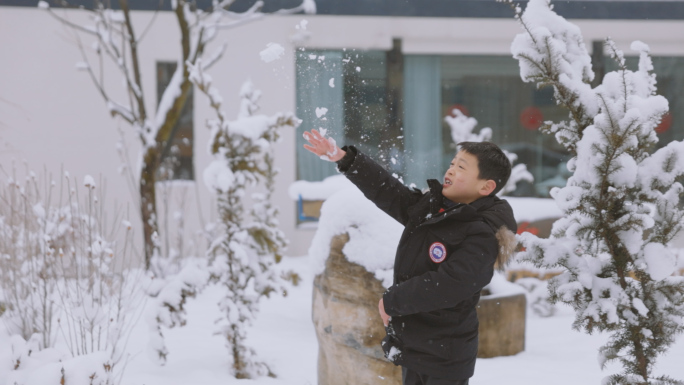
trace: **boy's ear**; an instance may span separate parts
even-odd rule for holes
[[[496,183],[495,181],[490,179],[491,180],[487,180],[481,187],[479,193],[483,196],[489,196],[496,188]]]

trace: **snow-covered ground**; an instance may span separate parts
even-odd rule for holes
[[[190,300],[187,307],[188,323],[184,327],[165,330],[166,345],[170,353],[166,365],[162,367],[156,366],[146,356],[147,329],[145,325],[140,324],[129,350],[136,356],[127,367],[122,385],[176,385],[201,384],[205,385],[222,384],[270,384],[274,385],[297,384],[304,385],[317,383],[316,370],[318,346],[311,317],[311,303],[313,278],[309,268],[309,257],[290,257],[283,260],[284,267],[295,270],[303,278],[299,285],[290,289],[287,297],[273,296],[263,301],[256,323],[248,332],[247,343],[278,377],[274,379],[268,377],[252,380],[238,380],[230,375],[231,358],[223,338],[212,333],[217,329],[213,322],[221,316],[217,304],[223,289],[212,286],[207,287],[197,298]]]
[[[248,332],[247,344],[255,349],[257,356],[267,363],[278,378],[265,377],[252,380],[237,380],[230,375],[232,360],[223,337],[214,334],[218,329],[216,322],[222,315],[217,304],[225,289],[209,286],[195,298],[189,300],[185,308],[188,314],[186,327],[164,329],[165,342],[169,352],[165,366],[158,366],[148,347],[150,333],[148,323],[142,318],[133,328],[125,350],[129,358],[121,385],[242,384],[304,385],[317,383],[317,364],[318,346],[312,322],[312,298],[313,276],[322,271],[332,235],[347,231],[351,239],[345,247],[345,254],[365,256],[351,260],[364,264],[369,271],[375,271],[377,278],[391,280],[391,265],[402,227],[364,198],[358,189],[339,191],[327,199],[323,206],[317,234],[307,257],[285,257],[283,269],[296,271],[302,279],[299,285],[290,289],[288,297],[273,296],[263,301],[256,322]],[[589,335],[571,330],[573,311],[563,306],[551,318],[541,318],[529,312],[527,326],[526,350],[516,356],[479,360],[472,384],[573,384],[598,384],[603,377],[621,371],[615,364],[602,373],[597,362],[597,349],[607,341],[607,335]],[[561,215],[554,201],[549,199],[508,198],[519,220],[535,220]],[[20,384],[46,384],[59,377],[59,364],[56,359],[38,358],[33,354],[34,363],[24,363],[25,371]],[[684,336],[678,336],[678,340],[667,355],[660,359],[656,374],[665,374],[684,380]],[[13,364],[9,338],[0,320],[0,385],[14,385],[11,372]],[[86,376],[78,381],[67,378],[66,383],[73,385],[87,384]],[[154,305],[154,301],[147,301],[148,308]],[[41,361],[48,361],[47,365],[37,365]],[[79,368],[94,367],[86,363]],[[61,357],[68,357],[62,349]]]
[[[250,332],[249,342],[277,375],[277,379],[237,380],[228,375],[229,359],[221,337],[211,335],[213,321],[219,314],[215,305],[219,291],[210,288],[188,305],[189,318],[187,327],[167,331],[168,347],[171,353],[166,367],[154,367],[141,352],[128,366],[123,384],[169,385],[178,384],[243,384],[304,385],[317,383],[316,367],[318,347],[311,317],[312,278],[308,257],[288,258],[285,262],[302,275],[303,280],[298,287],[292,289],[288,298],[273,297],[264,302],[256,324]],[[571,330],[573,311],[563,306],[552,318],[542,318],[529,314],[527,319],[525,352],[514,356],[478,360],[475,377],[470,382],[475,385],[509,385],[552,384],[557,385],[598,384],[604,376],[619,371],[618,367],[612,366],[602,373],[597,362],[597,349],[606,341],[607,335],[589,335]],[[684,336],[680,336],[668,355],[660,360],[656,373],[665,373],[684,380]],[[143,350],[145,335],[141,329],[137,350]]]
[[[146,356],[147,326],[141,321],[133,331],[127,349],[131,356],[122,383],[126,385],[144,385],[231,384],[308,385],[317,383],[316,367],[318,347],[311,317],[312,277],[309,257],[289,257],[283,262],[289,267],[299,272],[303,279],[299,286],[291,289],[288,297],[273,297],[264,301],[257,322],[249,332],[248,342],[279,377],[250,380],[237,380],[229,374],[230,360],[222,337],[211,335],[215,329],[214,320],[220,316],[216,305],[221,291],[210,287],[187,305],[188,323],[185,327],[165,331],[169,353],[167,365],[160,367]],[[515,356],[478,360],[475,376],[470,382],[475,385],[502,384],[512,385],[549,384],[559,385],[598,384],[604,376],[619,371],[618,367],[610,365],[604,373],[597,367],[597,349],[607,340],[607,335],[589,335],[571,330],[573,311],[563,306],[553,317],[543,319],[528,313],[525,351]],[[684,336],[678,336],[677,341],[668,354],[659,360],[656,373],[664,373],[684,380]],[[0,358],[7,357],[7,335],[0,324]],[[0,369],[0,385],[7,383]],[[7,369],[6,361],[1,366]]]

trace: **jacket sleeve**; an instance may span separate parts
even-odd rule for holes
[[[496,239],[489,229],[485,229],[483,224],[470,232],[454,251],[447,250],[448,257],[439,267],[437,271],[431,271],[390,287],[383,295],[383,300],[386,313],[391,316],[401,316],[455,307],[460,302],[471,298],[486,285],[490,282],[493,274],[493,267],[498,248]],[[415,257],[427,258],[427,255]]]
[[[408,207],[414,204],[424,195],[418,189],[413,190],[405,186],[396,178],[369,157],[359,151],[353,146],[344,146],[347,155],[337,162],[339,171],[343,172],[345,176],[361,190],[365,196],[379,208],[396,220],[404,225],[408,222]]]

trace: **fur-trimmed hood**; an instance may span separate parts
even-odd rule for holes
[[[507,201],[494,196],[490,197],[482,198],[470,205],[474,205],[483,200],[479,205],[478,211],[484,218],[486,223],[491,226],[495,232],[498,243],[499,249],[495,265],[495,269],[502,271],[509,262],[517,247],[517,241],[516,237],[517,227],[512,208]]]
[[[516,234],[514,233],[505,226],[501,226],[496,233],[496,237],[499,246],[499,250],[494,267],[497,271],[503,271],[511,259],[517,248],[518,242],[516,238]]]

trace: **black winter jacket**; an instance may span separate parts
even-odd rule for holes
[[[478,346],[478,320],[476,310],[482,288],[490,282],[500,246],[496,236],[508,231],[508,240],[517,228],[511,208],[507,202],[496,197],[485,197],[468,204],[444,205],[441,182],[428,179],[429,192],[423,193],[416,189],[409,189],[375,162],[352,146],[344,147],[347,154],[338,163],[339,170],[382,210],[405,226],[396,252],[394,268],[394,283],[383,295],[385,310],[391,318],[383,344],[386,357],[395,363],[426,375],[447,379],[460,380],[473,376]]]

